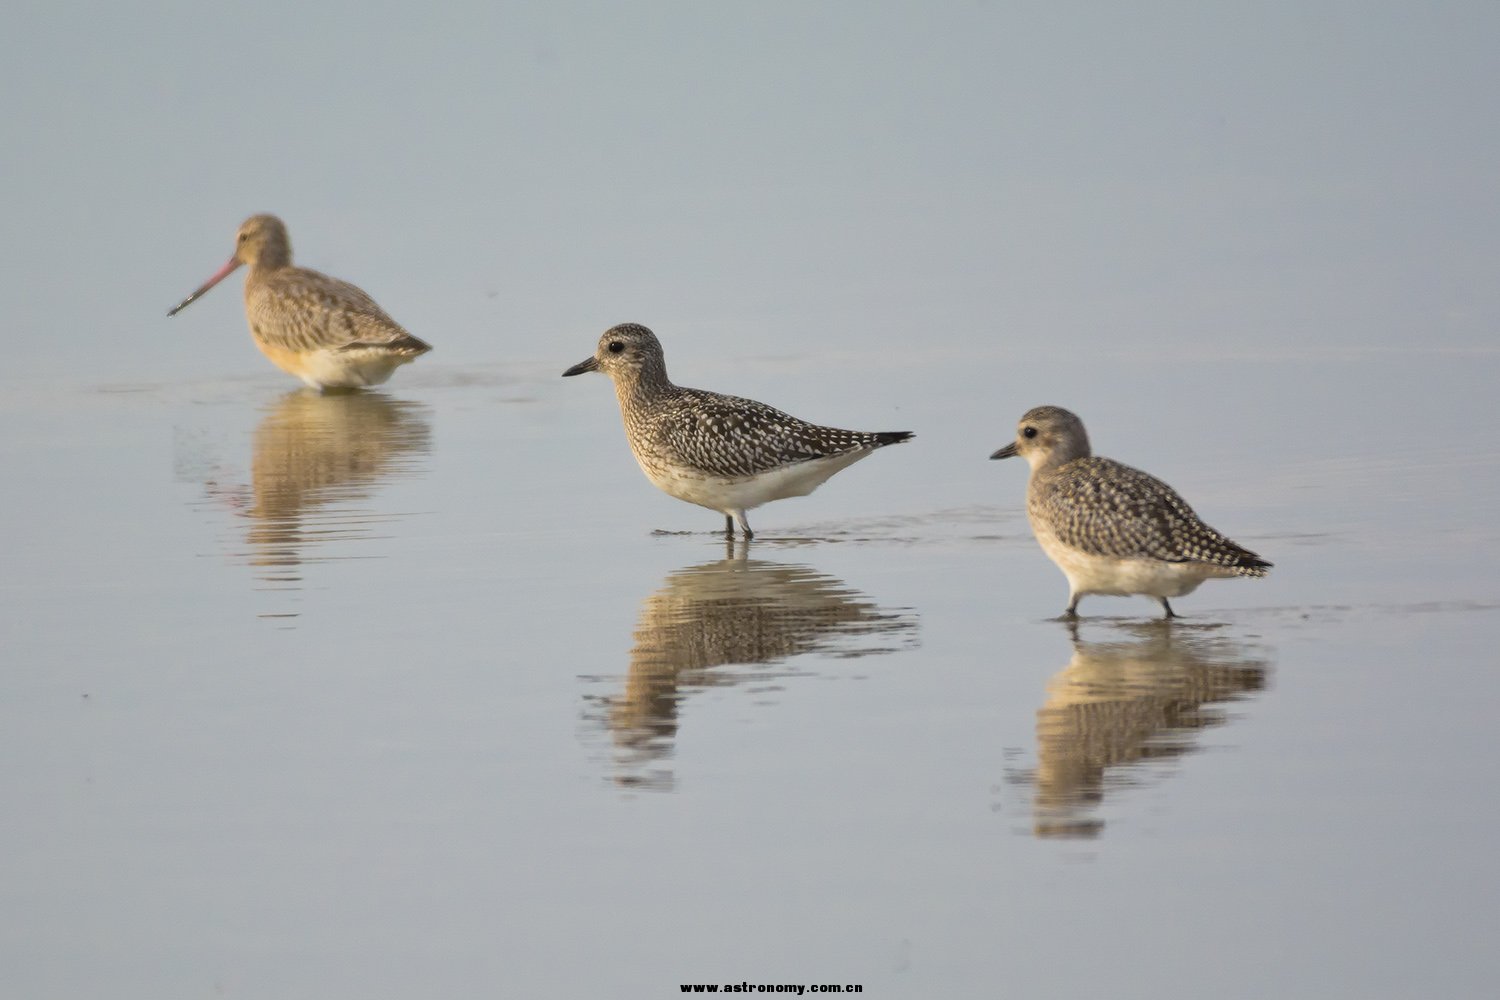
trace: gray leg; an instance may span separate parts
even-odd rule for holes
[[[1159,600],[1165,612],[1164,619],[1172,619],[1180,617],[1172,609],[1166,597],[1160,597]]]
[[[726,537],[731,538],[734,536],[734,518],[730,515],[726,514],[726,524],[725,531]]]
[[[738,522],[742,530],[744,536],[747,540],[753,538],[753,532],[748,524],[744,511],[736,511],[735,518]]]
[[[1064,613],[1064,617],[1068,619],[1074,619],[1078,618],[1077,606],[1082,595],[1070,595],[1070,603]]]

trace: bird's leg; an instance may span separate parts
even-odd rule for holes
[[[1082,595],[1074,594],[1070,596],[1070,602],[1063,615],[1065,619],[1073,620],[1079,617],[1077,610],[1078,604]]]
[[[732,515],[726,514],[726,522],[725,533],[726,537],[732,539],[734,536],[734,520]]]
[[[1160,597],[1159,600],[1165,612],[1164,618],[1169,619],[1180,618],[1172,609],[1166,597]]]
[[[746,516],[743,510],[735,511],[734,519],[737,520],[744,536],[748,540],[753,538],[753,532],[748,524]]]

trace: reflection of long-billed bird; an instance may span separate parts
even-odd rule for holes
[[[1215,635],[1216,628],[1180,627],[1173,629],[1154,623],[1129,628],[1131,639],[1086,642],[1074,635],[1072,661],[1048,684],[1048,698],[1037,714],[1038,753],[1033,806],[1034,833],[1046,837],[1087,837],[1096,835],[1104,825],[1092,812],[1103,797],[1107,775],[1126,780],[1118,769],[1142,762],[1180,756],[1194,749],[1194,731],[1226,722],[1225,715],[1206,706],[1237,699],[1265,687],[1268,664],[1234,641]]]
[[[720,672],[708,669],[724,665],[771,665],[811,651],[838,657],[856,657],[890,652],[916,644],[917,618],[909,611],[882,609],[864,595],[807,566],[748,559],[742,555],[676,570],[643,604],[623,694],[608,699],[605,720],[624,756],[622,784],[669,785],[670,776],[642,776],[643,766],[670,755],[678,723],[678,706],[687,690],[766,677],[766,671]]]
[[[209,485],[215,493],[234,497],[242,515],[250,521],[246,534],[251,565],[275,569],[263,578],[289,584],[301,580],[297,567],[310,560],[309,549],[319,544],[368,536],[376,525],[390,520],[393,515],[358,506],[384,480],[404,474],[431,446],[425,406],[372,394],[323,396],[300,389],[280,399],[255,430],[249,488],[233,488],[217,482]]]

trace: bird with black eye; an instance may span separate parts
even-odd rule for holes
[[[1192,593],[1205,579],[1240,576],[1263,577],[1272,564],[1206,525],[1172,487],[1146,473],[1110,459],[1094,456],[1082,421],[1069,411],[1053,405],[1034,408],[1022,416],[1015,441],[991,454],[992,460],[1022,456],[1032,467],[1027,490],[1027,515],[1038,543],[1069,580],[1070,600],[1064,616],[1076,619],[1079,601],[1084,594],[1154,596],[1169,619],[1177,617],[1167,599]]]
[[[882,447],[911,439],[911,432],[858,432],[811,424],[757,401],[677,386],[668,377],[661,345],[650,329],[638,324],[620,324],[603,333],[593,356],[563,372],[564,377],[597,371],[612,377],[629,445],[643,472],[653,484],[675,498],[724,513],[726,535],[732,537],[737,522],[745,538],[753,537],[745,512],[770,501],[809,494],[834,474]]]

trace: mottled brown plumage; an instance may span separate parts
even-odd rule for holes
[[[254,342],[273,363],[317,389],[355,388],[383,383],[397,367],[432,349],[399,325],[364,291],[349,283],[312,270],[293,266],[290,241],[284,224],[274,215],[263,214],[249,217],[238,229],[235,253],[224,267],[169,313],[173,316],[243,264],[249,267],[244,293],[247,318]]]

